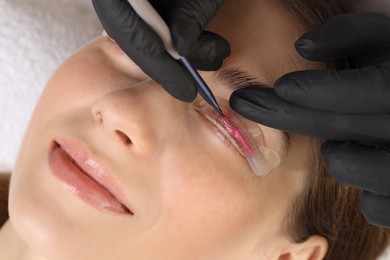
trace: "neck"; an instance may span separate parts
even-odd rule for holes
[[[0,259],[15,260],[45,260],[33,252],[25,242],[19,237],[14,228],[9,220],[0,228]]]

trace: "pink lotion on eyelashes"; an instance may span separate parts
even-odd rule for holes
[[[261,142],[260,143],[258,139],[262,138],[262,134],[260,128],[256,124],[256,128],[248,129],[254,139],[257,139],[257,143],[250,145],[241,132],[237,126],[233,123],[224,115],[219,115],[216,120],[220,125],[235,142],[236,149],[245,157],[253,173],[257,176],[262,177],[270,173],[273,169],[279,165],[281,161],[280,156],[277,152],[267,147]]]
[[[227,132],[236,140],[240,143],[242,147],[245,152],[245,155],[248,156],[253,157],[253,152],[241,133],[238,128],[233,125],[226,116],[222,114],[220,118],[220,122]]]

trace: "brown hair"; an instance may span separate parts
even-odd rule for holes
[[[312,166],[313,171],[308,176],[305,189],[299,196],[292,205],[285,220],[285,230],[291,240],[296,243],[303,242],[313,235],[319,235],[326,238],[329,246],[327,254],[324,259],[334,260],[341,259],[368,260],[377,258],[385,249],[389,245],[390,231],[386,229],[368,224],[366,220],[360,211],[359,203],[361,194],[361,190],[345,186],[339,186],[327,171],[319,155],[319,149],[321,141],[317,139],[313,147],[314,160]]]
[[[1,173],[0,174],[0,228],[6,221],[9,217],[8,212],[8,196],[9,188],[10,176],[9,174]]]
[[[292,241],[298,243],[303,242],[313,235],[321,235],[327,239],[329,248],[325,259],[333,260],[342,259],[366,260],[375,259],[384,251],[389,242],[390,233],[388,229],[369,225],[360,211],[359,205],[361,190],[338,185],[326,170],[319,154],[321,140],[314,140],[313,153],[315,158],[312,167],[313,171],[309,175],[306,187],[292,205],[286,219],[286,232]],[[353,12],[361,8],[357,0],[282,0],[287,7],[302,23],[308,31],[315,28],[328,18],[340,14]],[[326,64],[334,67],[334,64]]]

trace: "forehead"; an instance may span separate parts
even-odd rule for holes
[[[224,66],[238,67],[264,82],[271,85],[279,77],[291,71],[315,67],[314,63],[310,63],[299,56],[294,47],[295,41],[305,32],[304,27],[298,20],[296,16],[285,7],[281,0],[226,0],[224,4],[210,24],[208,30],[218,33],[230,42],[232,50],[231,56],[225,61]]]

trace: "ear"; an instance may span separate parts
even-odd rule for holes
[[[281,260],[320,260],[324,258],[328,250],[328,242],[324,237],[317,235],[312,236],[304,242],[298,244],[294,243],[288,243],[280,255],[278,259]]]

